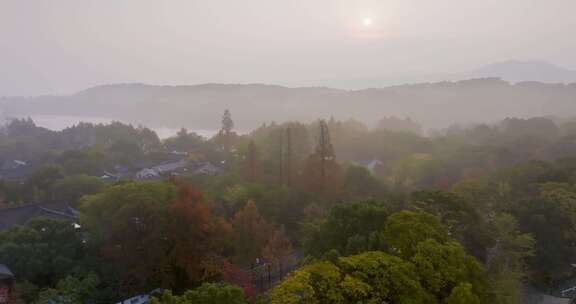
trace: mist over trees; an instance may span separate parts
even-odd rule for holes
[[[246,134],[235,131],[238,119],[232,110],[223,110],[215,118],[221,130],[210,139],[183,128],[171,138],[160,140],[153,130],[117,122],[106,124],[81,123],[58,132],[39,127],[30,119],[16,119],[3,126],[0,135],[0,223],[7,223],[2,213],[63,204],[77,213],[69,217],[37,218],[9,225],[0,232],[0,260],[18,275],[13,291],[20,300],[40,304],[55,298],[75,302],[110,303],[155,290],[153,303],[179,303],[225,301],[233,303],[341,303],[367,301],[430,303],[522,303],[527,299],[526,286],[558,297],[573,276],[575,205],[576,120],[540,117],[504,119],[498,122],[466,125],[455,124],[425,136],[414,120],[385,115],[374,128],[358,120],[318,119],[312,122],[264,123]],[[141,172],[161,172],[151,176]]]

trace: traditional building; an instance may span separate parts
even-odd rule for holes
[[[68,219],[73,220],[77,218],[78,212],[67,204],[63,203],[46,203],[44,204],[29,204],[0,209],[0,231],[4,230],[16,225],[24,225],[31,219],[37,217],[45,217],[59,219]]]

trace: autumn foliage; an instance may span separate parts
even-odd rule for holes
[[[86,214],[85,222],[90,226],[102,228],[98,237],[102,239],[101,251],[104,257],[124,268],[120,275],[122,284],[127,290],[162,286],[179,290],[194,286],[207,279],[220,277],[220,262],[228,247],[228,239],[231,233],[231,227],[223,218],[214,214],[212,204],[203,200],[202,194],[189,185],[164,182],[166,183],[130,183],[112,187],[106,191],[85,201],[83,207]]]
[[[231,231],[230,225],[222,218],[215,215],[213,211],[213,204],[203,201],[202,194],[189,185],[179,185],[178,190],[178,199],[169,207],[169,217],[168,234],[171,238],[172,244],[168,256],[173,265],[185,271],[189,279],[194,283],[219,276],[220,271],[219,260],[226,250],[226,242]]]

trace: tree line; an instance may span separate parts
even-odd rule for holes
[[[185,152],[186,157],[206,157],[226,169],[219,175],[181,175],[164,180],[148,182],[125,180],[106,184],[82,169],[74,171],[77,155],[98,147],[106,160],[112,158],[116,140],[97,139],[98,144],[56,152],[56,157],[47,158],[46,166],[17,186],[42,198],[70,200],[81,213],[76,223],[39,218],[0,233],[0,260],[17,274],[16,295],[22,302],[41,303],[56,299],[72,303],[110,303],[159,288],[168,290],[154,299],[155,303],[382,303],[521,303],[524,299],[523,287],[528,285],[553,295],[572,275],[576,225],[576,159],[573,154],[571,123],[558,124],[548,118],[508,119],[498,124],[449,128],[431,136],[418,135],[410,123],[407,130],[371,129],[356,121],[320,120],[311,124],[294,122],[266,124],[247,134],[235,133],[230,111],[223,115],[221,131],[209,140],[184,130],[157,145],[140,145],[142,158],[153,158],[171,151]],[[280,281],[268,294],[259,294],[241,279],[243,271],[303,255],[299,268]],[[55,136],[24,121],[18,133],[4,132],[1,138],[10,147],[8,140]],[[10,181],[2,181],[3,200],[7,202],[23,198],[9,195]],[[106,126],[81,127],[93,132]],[[123,130],[140,130],[121,125],[114,126]]]

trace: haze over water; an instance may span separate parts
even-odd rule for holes
[[[56,115],[31,115],[30,117],[38,126],[57,131],[73,126],[81,122],[84,122],[96,124],[106,124],[115,120],[111,119],[96,117],[72,116]],[[151,129],[156,132],[159,138],[162,139],[168,138],[175,135],[180,130],[179,128],[161,127],[152,127]],[[200,129],[198,130],[188,130],[204,137],[209,138],[216,134],[218,130],[204,130]]]

